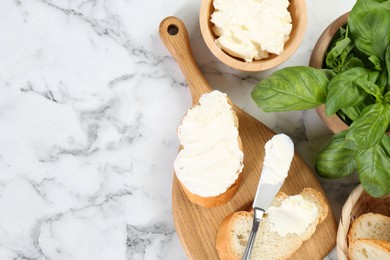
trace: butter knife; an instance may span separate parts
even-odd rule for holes
[[[276,195],[279,191],[284,182],[285,178],[287,177],[294,152],[294,145],[291,139],[286,134],[277,134],[265,144],[265,156],[263,164],[263,168],[253,205],[254,213],[254,218],[251,231],[245,251],[242,260],[249,260],[251,255],[257,232],[264,213],[272,203]]]

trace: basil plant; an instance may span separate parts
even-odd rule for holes
[[[357,0],[349,15],[347,24],[340,29],[328,49],[322,70],[304,66],[287,67],[275,72],[270,76],[262,80],[256,85],[251,94],[253,99],[262,110],[270,112],[311,109],[325,103],[325,111],[328,116],[336,114],[349,125],[348,129],[333,136],[328,144],[319,154],[316,161],[316,170],[319,175],[326,178],[338,178],[357,172],[365,191],[374,197],[379,197],[390,194],[390,136],[385,133],[390,132],[390,0]]]

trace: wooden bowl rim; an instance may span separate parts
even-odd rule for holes
[[[307,24],[307,9],[305,0],[290,0],[290,4],[289,9],[293,4],[299,6],[296,11],[300,14],[292,17],[293,28],[290,35],[290,39],[285,44],[285,49],[280,55],[270,54],[269,58],[257,61],[253,61],[249,63],[237,58],[232,57],[217,46],[215,42],[215,37],[212,31],[212,25],[210,19],[210,17],[214,9],[212,4],[214,0],[202,0],[199,16],[199,22],[202,36],[207,46],[214,55],[223,63],[231,67],[239,70],[253,72],[267,70],[280,65],[293,55],[300,45],[304,36]]]
[[[321,69],[322,67],[326,52],[335,34],[338,32],[339,28],[347,23],[348,19],[349,12],[347,12],[337,18],[331,23],[327,26],[318,39],[313,49],[309,62],[309,66],[314,68]],[[315,109],[318,115],[331,131],[335,134],[348,129],[349,126],[343,121],[335,114],[331,116],[327,116],[325,112],[325,105],[321,105]]]

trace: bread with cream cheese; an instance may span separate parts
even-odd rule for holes
[[[236,193],[240,184],[243,166],[243,152],[242,143],[238,131],[238,119],[233,109],[233,105],[225,93],[215,90],[200,97],[199,104],[190,108],[178,128],[178,134],[181,145],[179,152],[174,165],[176,175],[183,190],[191,202],[204,207],[214,207],[227,203]]]
[[[314,233],[318,225],[325,219],[328,214],[328,207],[322,194],[314,189],[310,188],[306,188],[300,193],[305,201],[313,203],[318,210],[318,214],[316,218],[306,229],[302,234],[298,235],[294,233],[289,233],[284,237],[272,230],[269,217],[265,213],[261,221],[252,252],[251,259],[265,259],[269,260],[276,259],[288,259],[294,252],[300,248],[304,241],[310,238]],[[219,228],[216,241],[216,246],[220,260],[237,260],[241,259],[246,247],[253,221],[253,210],[249,212],[245,211],[241,211],[233,213],[224,219]],[[291,197],[280,191],[273,201],[272,206],[279,207],[285,199]]]

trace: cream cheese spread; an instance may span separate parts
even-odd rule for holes
[[[215,10],[211,17],[211,21],[214,25],[213,32],[220,37],[216,39],[216,44],[222,49],[233,56],[241,58],[250,63],[253,59],[258,60],[269,57],[269,53],[273,53],[279,55],[283,52],[285,42],[287,42],[292,29],[292,21],[291,16],[288,10],[289,0],[214,0],[213,3]]]
[[[210,197],[219,195],[225,192],[236,180],[243,167],[243,153],[240,148],[238,138],[239,135],[232,108],[225,93],[216,90],[202,95],[199,101],[199,105],[192,107],[187,113],[178,129],[178,135],[182,148],[177,157],[174,164],[175,173],[180,181],[190,192],[203,197]]]
[[[318,209],[314,203],[304,199],[302,195],[297,195],[288,197],[282,201],[280,207],[270,206],[266,212],[268,216],[267,222],[270,226],[271,230],[278,233],[280,236],[284,237],[288,234],[294,234],[301,235],[307,230],[308,226],[314,222],[318,217],[319,213]]]
[[[283,134],[277,134],[265,144],[265,156],[263,164],[263,168],[261,176],[261,182],[272,184],[277,184],[284,181],[287,176],[294,153],[294,145],[291,139],[287,135]]]

